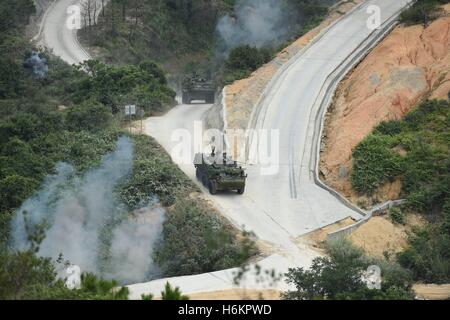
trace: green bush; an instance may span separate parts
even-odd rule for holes
[[[80,131],[84,130],[91,131],[100,131],[110,126],[112,118],[111,111],[109,108],[102,104],[88,101],[80,105],[71,107],[67,112],[66,117],[66,125],[69,130],[76,131]]]
[[[400,208],[396,207],[393,207],[389,209],[389,216],[393,223],[394,222],[396,224],[404,224],[405,222],[405,218],[403,213]]]
[[[409,237],[409,242],[410,246],[403,251],[397,254],[397,259],[402,266],[412,271],[415,280],[431,283],[448,283],[450,280],[450,234],[444,230],[435,225],[415,229]]]
[[[229,226],[226,226],[222,220],[215,216],[213,210],[206,207],[198,201],[186,199],[179,199],[175,206],[169,209],[163,228],[163,238],[155,252],[155,260],[161,267],[165,276],[176,276],[188,274],[196,274],[235,267],[245,262],[250,257],[257,252],[254,243],[246,236],[243,241],[237,241]]]
[[[36,180],[29,178],[16,175],[8,176],[0,180],[0,208],[2,211],[14,208],[18,208],[24,200],[28,198],[32,193],[38,184]]]
[[[392,120],[390,121],[384,121],[379,124],[374,130],[375,135],[376,134],[387,135],[393,136],[400,133],[402,129],[402,122],[397,120]]]
[[[363,140],[353,151],[353,169],[351,175],[352,186],[359,192],[370,193],[389,180],[400,178],[402,182],[402,194],[407,200],[407,206],[417,211],[430,213],[441,210],[443,203],[450,193],[450,102],[443,100],[425,101],[399,121],[384,122],[375,128],[373,133]],[[404,150],[403,154],[399,153],[396,147]]]
[[[357,191],[362,192],[371,193],[377,189],[380,185],[396,177],[401,171],[401,157],[397,154],[391,151],[392,144],[392,140],[389,136],[370,135],[361,142],[353,151],[353,169],[351,175],[351,181],[352,185]]]
[[[352,246],[348,241],[340,240],[340,241],[329,243],[326,248],[328,257],[319,257],[314,259],[312,265],[308,271],[301,268],[291,268],[286,275],[288,284],[295,285],[296,289],[283,293],[282,299],[295,300],[339,299],[346,300],[353,299],[357,300],[406,299],[413,299],[413,294],[411,288],[412,283],[410,274],[404,269],[397,264],[387,261],[372,260],[365,256],[361,250]],[[382,279],[381,289],[369,289],[366,284],[362,281],[362,275],[370,265],[376,265],[380,267]]]
[[[264,48],[260,49],[247,45],[243,45],[235,48],[230,51],[227,61],[225,63],[225,72],[223,77],[225,85],[239,79],[247,77],[252,71],[254,71],[264,64],[270,61],[272,57],[272,53],[270,49]]]
[[[400,22],[408,24],[414,24],[423,23],[427,21],[433,20],[440,16],[441,12],[439,6],[443,4],[449,3],[449,0],[416,0],[410,7],[402,11],[400,15]]]
[[[163,106],[170,106],[174,104],[175,92],[166,85],[166,79],[162,72],[157,66],[150,62],[144,62],[137,66],[130,65],[120,66],[106,65],[97,61],[90,60],[83,63],[78,68],[85,69],[92,77],[85,77],[76,83],[76,89],[74,90],[73,97],[76,102],[86,101],[87,99],[94,100],[111,108],[114,113],[119,112],[124,105],[133,103],[149,112],[154,111],[160,111]]]
[[[164,291],[161,292],[161,296],[162,300],[189,300],[189,298],[187,295],[183,295],[179,288],[180,287],[177,287],[173,288],[168,281],[166,283]]]
[[[186,196],[191,192],[199,190],[174,163],[171,158],[167,153],[153,138],[146,136],[132,136],[135,145],[134,152],[134,161],[132,174],[119,188],[121,200],[131,209],[147,204],[151,197],[157,196],[163,205],[168,206],[173,205],[178,197],[182,198]]]
[[[403,120],[386,122],[380,124],[373,133],[359,144],[353,152],[354,160],[351,184],[359,191],[370,192],[389,179],[401,178],[402,184],[402,196],[407,200],[405,204],[406,209],[427,214],[432,222],[430,226],[421,228],[414,231],[409,238],[409,247],[397,255],[398,260],[402,266],[411,270],[415,280],[441,283],[450,280],[450,216],[449,212],[450,192],[450,101],[438,100],[423,101],[419,106],[407,114]],[[397,209],[391,209],[389,214],[392,220],[397,223],[403,223],[404,214]],[[403,148],[403,154],[399,154],[395,147]]]
[[[79,289],[72,290],[65,287],[64,281],[57,278],[57,274],[51,259],[39,257],[33,252],[29,251],[9,253],[5,251],[0,251],[0,299],[3,300],[15,299],[13,300],[46,299],[63,299],[61,300],[73,299],[77,300],[82,299],[96,300],[103,299],[107,300],[118,299],[128,299],[129,290],[123,287],[118,290],[116,281],[109,281],[98,278],[94,275],[89,273],[83,273],[81,276],[81,284]]]

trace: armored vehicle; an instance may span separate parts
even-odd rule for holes
[[[182,104],[190,104],[194,100],[201,100],[208,104],[214,103],[215,93],[213,82],[202,77],[195,73],[193,75],[185,78],[182,85]]]
[[[227,157],[226,153],[223,153],[223,157],[217,158],[213,151],[209,156],[201,153],[197,153],[194,158],[194,164],[196,168],[196,176],[199,181],[201,181],[204,186],[208,188],[210,193],[214,195],[219,191],[223,191],[236,190],[238,194],[243,194],[245,189],[245,183],[247,175],[245,174],[245,170],[234,161]]]

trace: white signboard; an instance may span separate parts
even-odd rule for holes
[[[136,106],[134,105],[126,105],[125,108],[125,114],[128,115],[135,115],[136,113]]]

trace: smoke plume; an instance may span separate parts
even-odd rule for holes
[[[128,137],[120,137],[117,143],[116,150],[104,156],[99,166],[88,171],[81,178],[75,175],[73,167],[64,163],[57,164],[57,174],[47,178],[39,192],[24,202],[12,222],[12,239],[14,247],[20,251],[29,248],[27,228],[44,223],[48,225],[44,239],[40,245],[38,255],[57,259],[60,254],[71,263],[79,266],[83,272],[92,272],[107,278],[114,278],[122,283],[144,280],[154,269],[151,257],[153,245],[161,235],[164,211],[154,198],[147,207],[133,213],[134,218],[130,218],[125,206],[118,202],[114,194],[114,187],[131,172],[133,163],[133,145]]]
[[[23,66],[26,68],[31,69],[32,72],[35,77],[39,78],[43,78],[47,75],[48,71],[47,59],[43,58],[40,58],[39,53],[33,51],[30,56],[24,61]]]
[[[233,16],[227,15],[220,19],[217,26],[217,30],[221,39],[221,49],[227,51],[237,46],[244,44],[248,44],[253,46],[260,47],[270,44],[273,45],[285,40],[289,30],[283,20],[288,14],[282,5],[282,1],[276,0],[237,0],[235,6]]]

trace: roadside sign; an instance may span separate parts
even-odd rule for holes
[[[135,115],[136,113],[136,105],[126,105],[125,108],[125,115]]]

